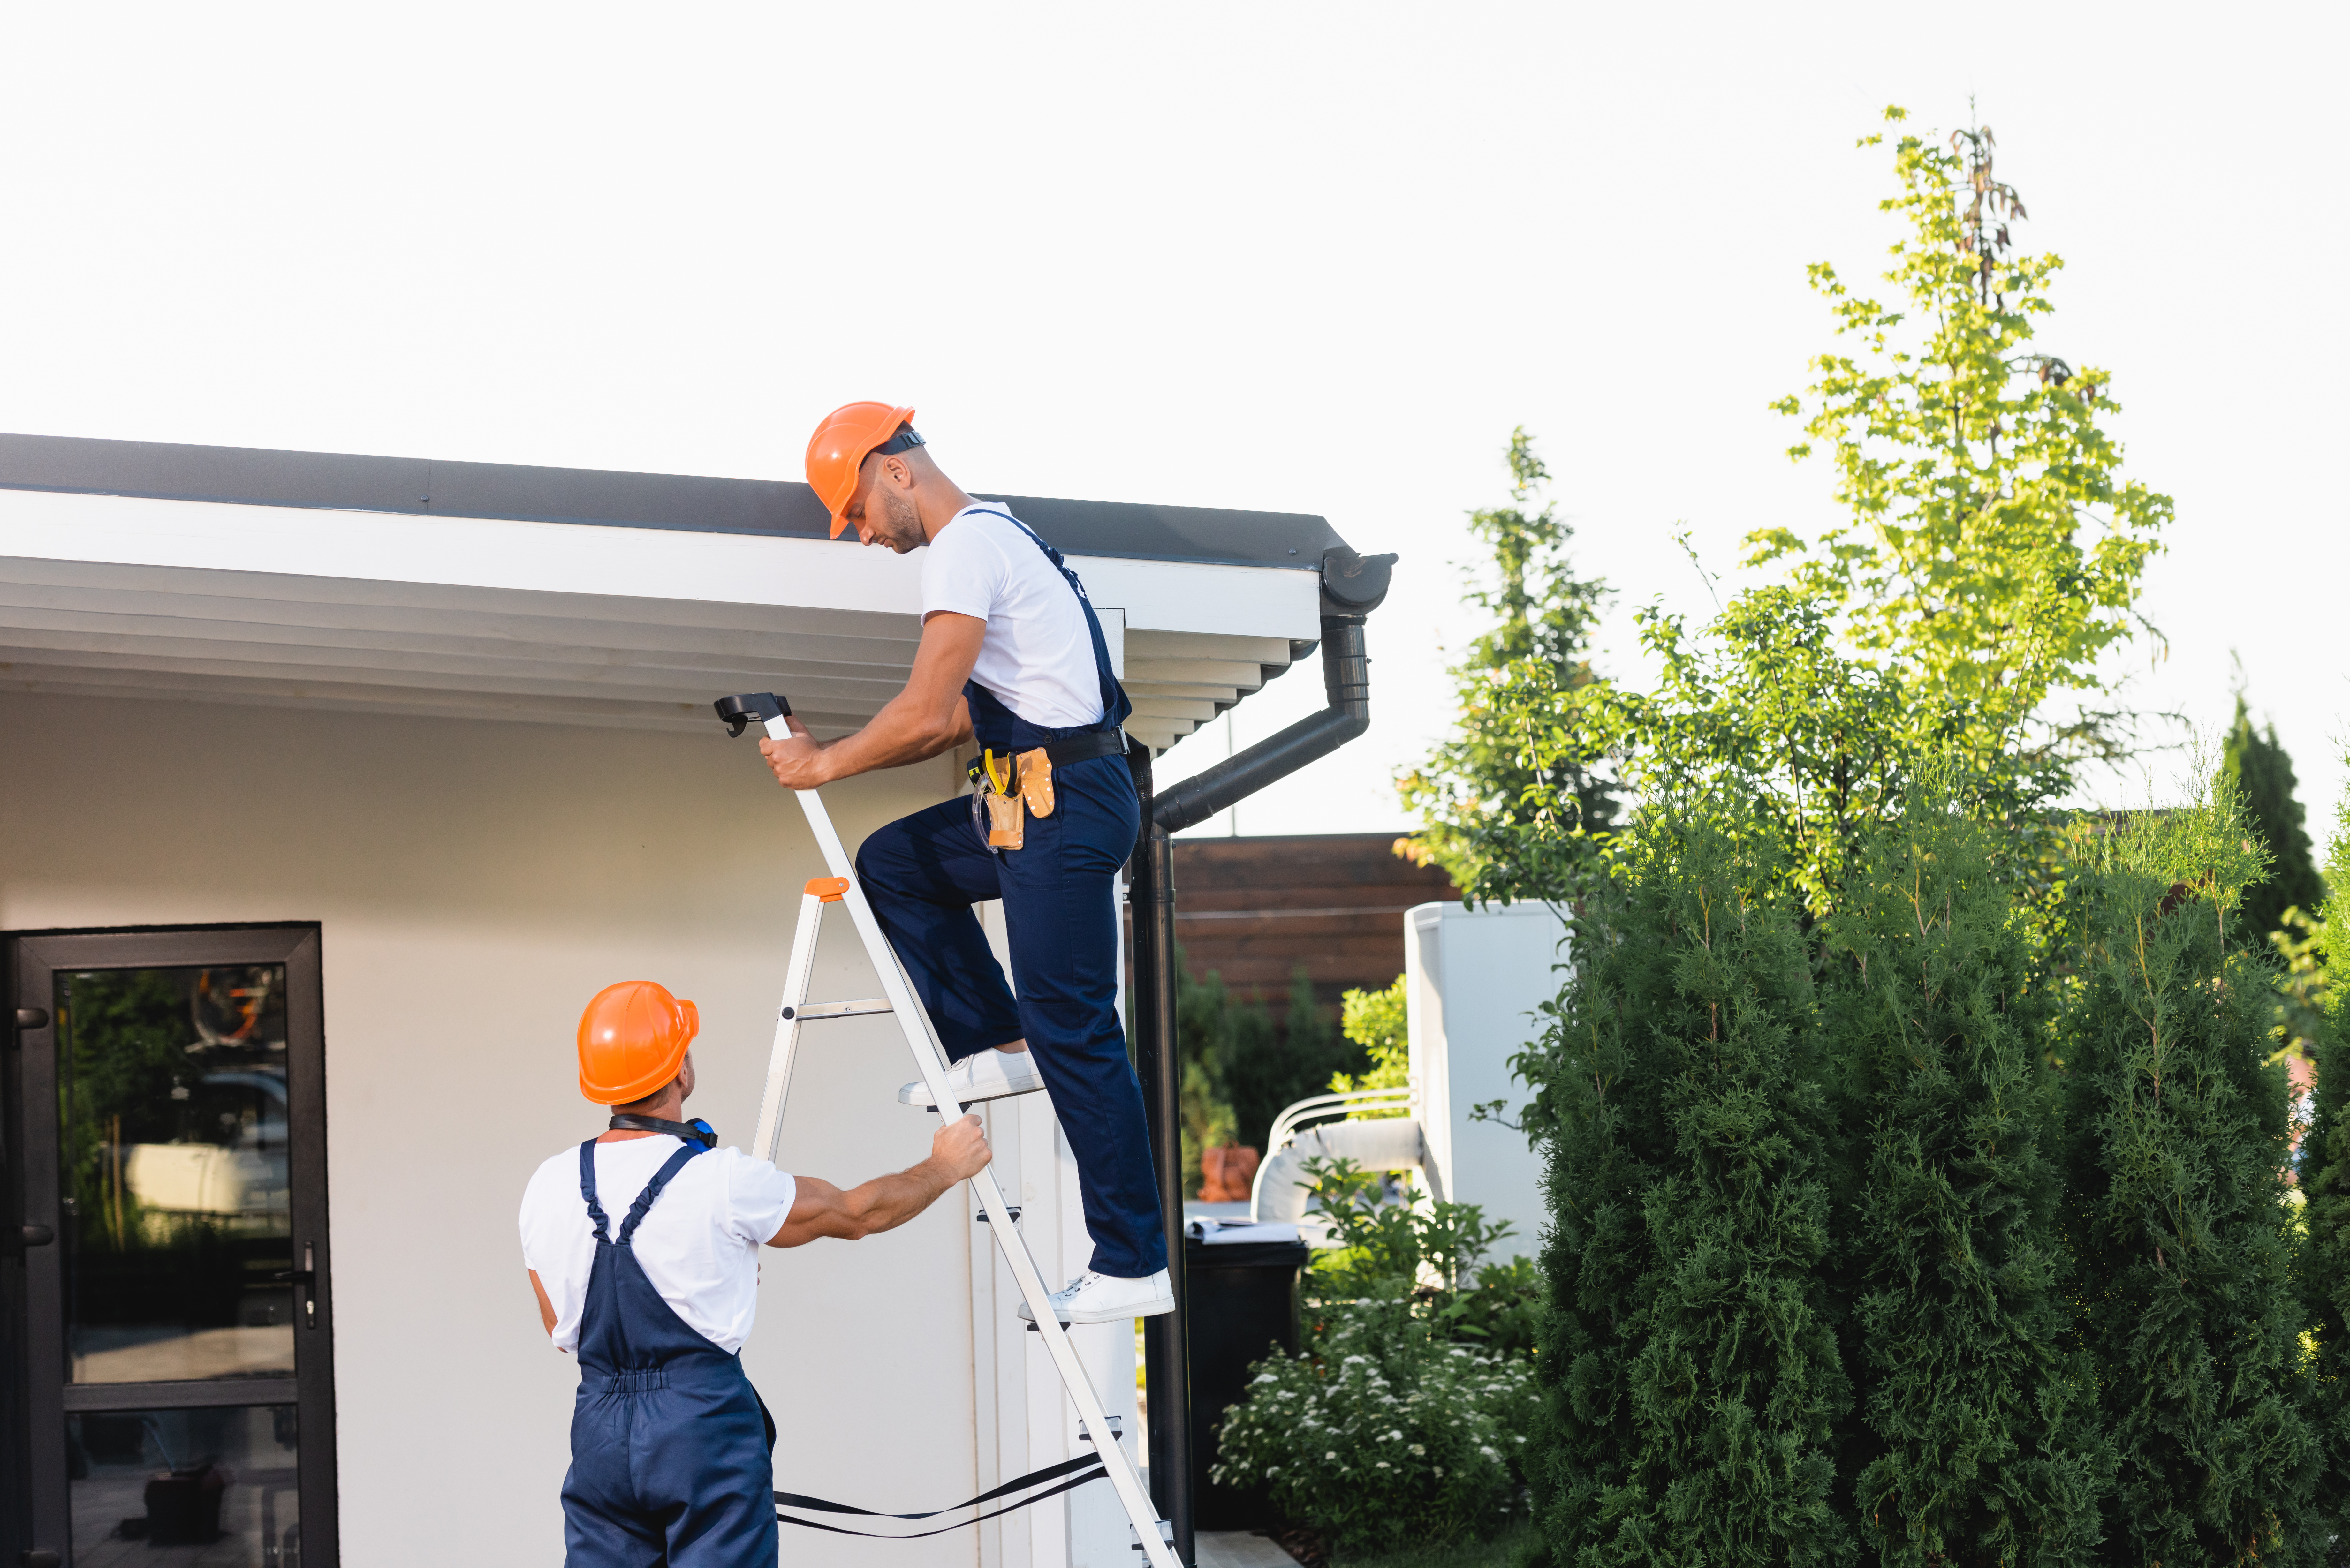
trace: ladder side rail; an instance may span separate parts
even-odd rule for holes
[[[983,1169],[971,1179],[993,1233],[1035,1318],[1036,1330],[1128,1514],[1152,1568],[1185,1568],[1159,1532],[1158,1516],[1141,1483],[1050,1303],[1050,1293],[1011,1219],[1003,1193],[992,1169]],[[816,791],[795,791],[830,872],[847,882],[845,902],[941,1116],[956,1101],[945,1078],[945,1056],[929,1013],[920,1002],[861,889],[846,850]],[[780,738],[789,733],[787,722],[780,718],[766,722],[769,733]]]
[[[802,1023],[798,1012],[806,1002],[822,921],[823,899],[812,893],[804,893],[795,930],[783,999],[779,1004],[771,1055],[752,1147],[753,1156],[774,1163]]]

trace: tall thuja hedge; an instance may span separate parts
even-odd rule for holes
[[[2053,1004],[2024,908],[2000,870],[1994,832],[1913,796],[1903,823],[1871,836],[1836,910],[1824,923],[1828,951],[1823,1014],[1843,1075],[1849,1199],[1839,1218],[1840,1280],[1853,1296],[1848,1327],[1861,1399],[1843,1460],[1864,1540],[1884,1564],[2071,1564],[2095,1562],[2105,1465],[2087,1371],[2066,1348],[2054,1166],[2047,1141],[2056,1085],[2043,1054]]]
[[[1715,832],[1650,822],[1634,838],[1611,887],[1590,900],[1575,931],[1575,977],[1551,1012],[1547,1040],[1537,1050],[1537,1124],[1547,1130],[1554,1220],[1544,1261],[1555,1295],[1538,1364],[1554,1387],[1557,1441],[1538,1483],[1540,1520],[1555,1559],[1581,1568],[1665,1563],[1810,1564],[1847,1561],[1851,1533],[1835,1491],[1833,1428],[1851,1398],[1824,1297],[1831,1199],[1821,1164],[1827,1116],[1815,1063],[1811,965],[1792,914],[1751,901],[1742,890],[1773,882]]]
[[[2319,1520],[2310,1505],[2323,1458],[2308,1418],[2302,1303],[2292,1278],[2293,1221],[2285,1200],[2287,1088],[2269,1035],[2276,1007],[2272,971],[2228,940],[2241,890],[2261,875],[2262,855],[2226,799],[2164,815],[2147,815],[2085,844],[2066,899],[2078,992],[2065,1011],[2056,1043],[2064,1071],[2065,1210],[2080,1343],[2095,1365],[2116,1472],[2106,1508],[2106,1550],[2112,1562],[2187,1563],[2306,1560]]]
[[[2316,1513],[2310,1533],[2333,1535],[2332,1553],[2319,1559],[2329,1565],[2350,1565],[2350,1044],[2344,1035],[2343,1000],[2337,992],[2335,1012],[2321,1043],[2313,1119],[2305,1133],[2300,1176],[2305,1199],[2305,1235],[2298,1257],[2305,1320],[2311,1324],[2317,1353],[2311,1369],[2310,1414],[2324,1460],[2324,1474],[2315,1490]]]
[[[2317,1073],[2311,1121],[2303,1132],[2298,1173],[2304,1201],[2303,1241],[2296,1260],[2306,1318],[2315,1340],[2316,1355],[2311,1371],[2311,1414],[2325,1461],[2325,1472],[2316,1490],[2320,1513],[2312,1533],[2329,1532],[2335,1537],[2328,1564],[2350,1565],[2350,797],[2341,806],[2326,867],[2332,891],[2324,911],[2325,983],[2314,1044]]]

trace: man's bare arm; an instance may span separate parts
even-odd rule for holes
[[[536,1296],[544,1329],[551,1338],[554,1334],[557,1322],[557,1314],[535,1270],[528,1270],[529,1279]]]
[[[823,1238],[855,1240],[895,1228],[916,1217],[955,1184],[977,1173],[993,1157],[977,1116],[965,1116],[941,1128],[934,1136],[931,1157],[905,1171],[880,1177],[846,1191],[818,1178],[797,1177],[795,1200],[784,1224],[767,1244],[779,1248],[798,1246]]]
[[[763,740],[760,750],[781,784],[796,789],[811,788],[864,773],[902,765],[940,754],[970,739],[972,732],[962,689],[976,662],[986,624],[983,618],[941,610],[927,616],[908,684],[861,730],[831,742],[815,741],[795,716],[789,720],[791,738]]]

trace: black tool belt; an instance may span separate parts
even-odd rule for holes
[[[1056,768],[1100,757],[1124,754],[1128,748],[1125,735],[1122,730],[1085,732],[1050,744],[1044,749],[1050,763]]]

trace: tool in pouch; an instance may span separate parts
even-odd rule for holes
[[[774,1159],[801,1030],[807,1025],[868,1014],[889,1015],[896,1023],[937,1106],[956,1106],[936,1029],[854,877],[853,865],[817,790],[793,791],[830,875],[806,883],[788,961],[785,990],[750,1154],[754,1158]],[[1098,1470],[1074,1459],[1064,1484],[1071,1488],[1102,1476],[1109,1481],[1133,1532],[1133,1546],[1152,1568],[1184,1568],[1171,1549],[1171,1525],[1159,1515],[1108,1413],[1077,1357],[1067,1330],[1052,1311],[1050,1294],[993,1169],[983,1168],[969,1180],[997,1247],[1035,1320],[1033,1324],[1097,1460]],[[827,1002],[808,1001],[821,920],[827,906],[841,904],[885,993],[878,998]],[[1049,762],[1041,748],[1000,760],[983,753],[981,771],[995,765],[1007,803],[1047,816],[1054,808]],[[712,706],[733,735],[758,722],[772,739],[787,737],[789,706],[775,694],[762,692],[719,699]],[[993,1501],[1004,1491],[1062,1476],[1062,1467],[1047,1467],[959,1507]],[[807,1510],[832,1510],[840,1506],[784,1493],[777,1502]],[[950,1405],[966,1391],[941,1384],[930,1390],[939,1405]],[[1122,735],[1070,757],[1108,753],[1110,742],[1123,749]],[[793,1523],[835,1532],[840,1528],[781,1515]],[[1029,1503],[1057,1493],[1058,1487],[1027,1498]]]
[[[1052,763],[1047,749],[1040,747],[1000,759],[988,749],[969,763],[968,775],[973,786],[973,822],[992,851],[1024,848],[1025,816],[1049,817],[1055,810]]]

